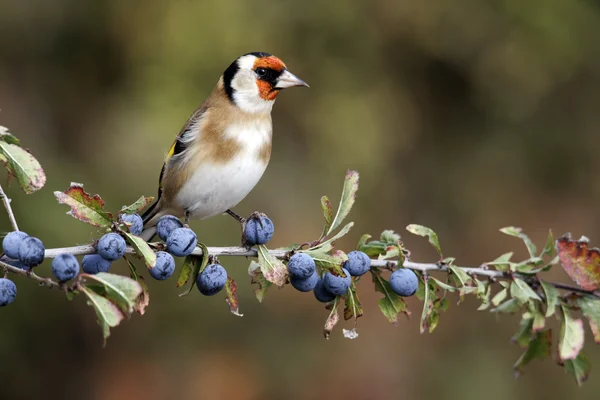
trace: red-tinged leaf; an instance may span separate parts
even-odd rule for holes
[[[262,272],[260,264],[254,261],[251,261],[248,272],[251,278],[251,284],[256,284],[259,286],[254,290],[257,300],[260,302],[262,302],[268,290],[272,285],[264,276]]]
[[[16,144],[9,142],[14,142],[9,136],[3,135],[4,140],[0,140],[0,161],[4,163],[10,174],[15,177],[24,192],[30,194],[42,188],[46,182],[46,176],[38,160],[25,149]]]
[[[332,306],[331,311],[325,323],[324,328],[324,335],[326,339],[329,339],[331,333],[334,328],[339,321],[339,317],[337,308],[339,303],[339,297],[340,296],[336,297]]]
[[[573,319],[566,308],[562,306],[563,316],[563,321],[561,327],[561,333],[559,341],[559,356],[561,361],[575,359],[583,347],[584,343],[584,334],[583,321],[580,319]]]
[[[322,196],[321,200],[321,204],[324,215],[325,221],[324,229],[323,230],[322,237],[325,237],[330,228],[333,221],[334,216],[333,215],[333,211],[331,203],[327,196]]]
[[[600,344],[600,301],[597,297],[589,296],[584,296],[577,299],[577,304],[580,308],[584,316],[588,319],[591,330],[594,336],[595,343]]]
[[[112,215],[103,210],[104,202],[98,194],[91,196],[85,191],[82,184],[75,183],[71,183],[71,186],[64,192],[55,191],[54,194],[59,203],[67,205],[72,209],[66,214],[68,214],[81,221],[100,227],[109,227],[112,223]]]
[[[237,285],[234,279],[228,276],[225,288],[226,290],[226,302],[228,303],[230,310],[234,315],[242,317],[244,315],[239,313],[239,303],[237,293]]]
[[[596,248],[588,248],[588,241],[581,239],[577,241],[572,240],[570,234],[566,234],[556,241],[556,247],[561,264],[569,276],[583,289],[592,291],[600,288],[600,251]]]
[[[146,307],[149,305],[150,298],[149,289],[143,277],[139,275],[135,266],[129,259],[125,257],[129,267],[130,271],[130,277],[138,282],[142,288],[142,292],[139,296],[133,307],[134,311],[141,315],[144,315]]]
[[[262,273],[266,279],[268,281],[281,288],[287,282],[288,276],[288,272],[287,268],[282,261],[278,259],[269,252],[265,245],[257,245],[258,255],[258,262],[261,268]]]

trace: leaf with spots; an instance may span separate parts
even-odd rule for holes
[[[600,300],[596,297],[586,295],[577,299],[577,304],[581,310],[584,316],[588,319],[591,330],[593,334],[595,343],[600,344]]]
[[[335,299],[331,306],[331,310],[329,315],[325,323],[323,332],[326,339],[329,339],[331,333],[339,321],[339,317],[337,308],[339,303],[339,296],[335,298]]]
[[[561,361],[575,359],[583,347],[584,343],[584,336],[583,321],[580,319],[573,319],[566,308],[563,305],[562,309],[563,321],[561,327],[561,332],[559,342],[559,356]]]
[[[279,287],[282,287],[287,282],[288,272],[286,267],[281,260],[278,259],[269,252],[265,245],[257,245],[258,255],[258,262],[261,268],[262,273],[266,280],[274,284]]]
[[[248,272],[251,278],[251,284],[256,284],[259,286],[254,290],[257,300],[260,302],[262,302],[268,290],[272,285],[264,276],[262,272],[260,264],[254,261],[251,261]]]
[[[239,313],[239,303],[237,293],[237,285],[234,279],[228,276],[225,287],[226,291],[226,302],[228,303],[231,313],[237,316],[242,316],[244,315]]]
[[[148,197],[142,196],[132,204],[128,206],[123,206],[120,211],[121,214],[133,214],[138,213],[142,210],[149,206],[154,200],[154,197]]]
[[[98,227],[107,228],[112,224],[112,215],[103,210],[104,202],[98,194],[91,196],[85,191],[82,184],[75,183],[71,183],[70,187],[65,192],[55,191],[54,194],[59,203],[67,205],[72,209],[66,214],[68,214],[79,220]]]
[[[556,241],[556,247],[559,259],[562,266],[570,277],[583,289],[591,291],[598,289],[600,286],[600,251],[596,248],[589,248],[587,239],[582,239],[575,241],[571,239],[571,235],[567,233]]]
[[[0,141],[0,152],[1,160],[5,165],[10,174],[16,178],[20,186],[25,193],[30,194],[42,188],[46,182],[46,176],[38,160],[25,149],[14,143],[10,136],[4,135]]]

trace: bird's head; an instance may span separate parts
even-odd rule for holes
[[[250,113],[261,113],[270,112],[277,94],[283,89],[295,86],[309,86],[305,82],[287,70],[286,65],[278,58],[267,53],[255,52],[241,56],[230,65],[223,74],[223,82],[225,91],[230,100],[244,111]]]

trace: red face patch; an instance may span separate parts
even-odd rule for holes
[[[266,81],[258,80],[257,79],[257,84],[260,97],[265,100],[274,100],[278,94],[279,90],[273,88],[271,83]]]
[[[274,56],[269,56],[267,57],[257,58],[254,63],[253,69],[260,67],[266,68],[268,69],[272,69],[279,72],[286,68],[285,64],[278,58]]]

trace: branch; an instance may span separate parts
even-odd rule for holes
[[[12,209],[10,205],[11,199],[9,199],[3,190],[1,184],[0,186],[0,197],[2,200],[7,211],[9,219],[13,227],[14,232],[19,230],[19,229],[15,218]]]
[[[499,271],[490,269],[485,265],[478,267],[458,267],[471,276],[484,276],[493,279],[502,279],[511,280],[516,277],[526,281],[530,281],[534,277],[516,273],[506,273]],[[208,247],[208,253],[212,256],[231,256],[254,257],[258,256],[257,250],[253,248],[249,250],[243,247],[230,246],[232,247]],[[96,254],[96,248],[92,245],[82,245],[80,246],[68,247],[49,249],[45,250],[45,258],[54,258],[61,254],[71,254],[77,256],[92,254]],[[423,272],[448,272],[448,266],[442,263],[421,263],[405,260],[403,267]],[[0,266],[4,267],[8,271],[32,278],[49,286],[53,286],[60,287],[60,285],[49,278],[40,277],[32,272],[28,272],[1,262]],[[565,284],[552,282],[547,282],[556,288],[562,290],[594,296],[600,298],[600,291],[590,291],[582,289],[578,287]],[[390,268],[395,266],[399,263],[394,260],[387,260],[371,259],[371,266],[377,268]],[[268,252],[277,258],[281,259],[285,258],[288,252],[287,250],[275,249]],[[192,254],[198,256],[203,254],[202,248],[197,247]],[[136,254],[136,250],[129,246],[126,249],[126,254]],[[162,243],[154,243],[153,246],[162,246]]]

